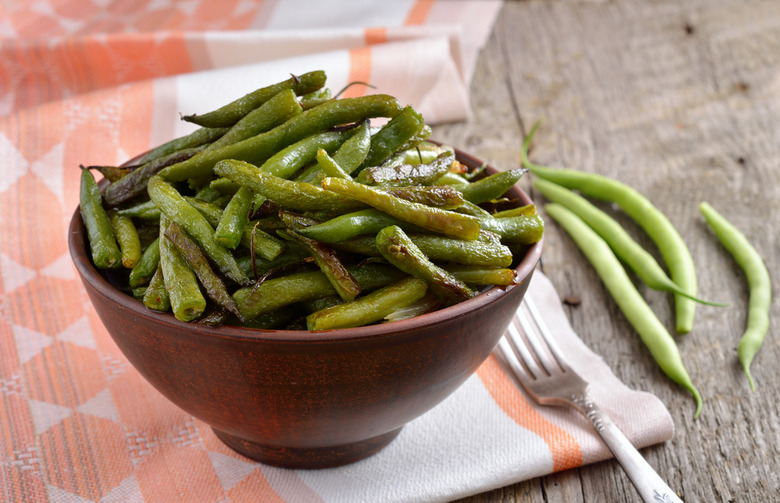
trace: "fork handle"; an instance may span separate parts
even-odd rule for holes
[[[585,396],[574,400],[575,404],[591,422],[595,428],[624,469],[645,503],[683,503],[673,490],[669,487],[621,431],[597,405]]]

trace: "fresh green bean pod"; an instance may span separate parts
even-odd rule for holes
[[[205,150],[206,146],[201,146],[177,151],[165,156],[151,160],[115,182],[107,186],[103,195],[104,202],[107,207],[114,207],[143,195],[145,195],[147,183],[150,178],[167,167],[191,158],[201,151]]]
[[[138,165],[143,165],[178,152],[200,147],[204,148],[209,144],[217,140],[227,132],[229,128],[198,128],[193,132],[160,145],[145,154],[135,162]]]
[[[159,173],[167,181],[180,181],[195,177],[212,174],[215,163],[221,160],[230,159],[245,161],[257,165],[261,165],[280,150],[294,143],[335,126],[362,121],[367,118],[378,117],[394,117],[402,110],[396,99],[387,95],[378,94],[374,95],[329,101],[300,114],[269,131],[225,147],[204,152],[183,162],[166,167]]]
[[[165,285],[162,268],[161,264],[158,263],[145,291],[142,300],[143,304],[148,308],[156,311],[165,312],[171,310],[171,305],[169,295]]]
[[[401,270],[425,281],[430,289],[446,307],[469,299],[474,296],[474,292],[464,283],[455,278],[445,270],[433,264],[399,226],[389,226],[377,233],[376,240],[377,247],[384,258]]]
[[[473,217],[412,202],[406,201],[378,189],[347,180],[334,178],[327,178],[322,181],[323,188],[367,204],[396,218],[413,224],[425,229],[462,239],[474,239],[479,235],[480,225],[479,220]]]
[[[586,196],[618,204],[628,216],[638,223],[658,248],[673,280],[688,296],[675,294],[676,324],[676,331],[681,334],[688,333],[692,329],[695,313],[696,303],[689,297],[696,297],[698,290],[695,267],[690,251],[682,238],[669,219],[643,195],[631,187],[613,179],[593,173],[589,173],[570,169],[555,169],[530,163],[527,157],[527,149],[538,125],[537,123],[527,137],[522,150],[523,163],[534,175],[570,189],[577,190]]]
[[[102,204],[102,200],[99,188],[90,170],[82,168],[80,183],[80,210],[84,224],[86,228],[94,266],[103,269],[121,266],[122,255],[116,241],[110,220]]]
[[[369,152],[371,144],[371,134],[370,121],[366,120],[357,129],[352,136],[343,143],[333,155],[333,161],[348,174],[352,173],[360,167],[365,160]]]
[[[409,277],[377,290],[354,300],[323,309],[307,316],[307,326],[309,330],[324,330],[364,326],[383,319],[388,315],[421,299],[427,291],[427,284],[419,278]]]
[[[253,195],[251,191],[244,187],[240,187],[236,193],[232,197],[230,202],[222,213],[219,221],[214,233],[214,238],[217,242],[230,249],[235,249],[240,243],[246,227],[248,219],[248,212],[253,199]]]
[[[156,238],[143,252],[139,261],[132,269],[129,274],[128,282],[131,287],[139,287],[148,284],[154,274],[158,268],[160,258],[159,249],[159,238]]]
[[[369,151],[361,166],[363,168],[378,165],[389,158],[394,153],[402,149],[407,142],[425,125],[423,117],[412,107],[408,106],[395,116],[376,133],[371,138]]]
[[[192,206],[169,184],[156,175],[150,179],[148,186],[149,197],[160,207],[163,214],[184,228],[188,234],[200,244],[206,253],[214,262],[222,274],[241,285],[250,282],[237,265],[233,256],[227,248],[217,242],[214,237],[214,229],[200,212]]]
[[[636,289],[618,259],[604,240],[575,214],[559,204],[551,203],[545,206],[546,213],[556,220],[572,238],[589,261],[626,318],[636,331],[664,373],[673,381],[689,391],[696,401],[696,409],[694,417],[698,417],[702,408],[702,397],[692,382],[683,362],[675,341]]]
[[[543,235],[544,229],[544,222],[538,214],[533,215],[499,218],[487,218],[479,220],[481,228],[486,231],[492,232],[500,236],[502,241],[508,244],[531,244],[539,241]]]
[[[334,251],[318,241],[304,237],[293,231],[278,231],[279,235],[286,239],[297,242],[305,248],[312,256],[320,269],[325,275],[331,283],[338,294],[343,300],[348,301],[352,300],[360,294],[360,287],[355,279],[342,263]]]
[[[424,164],[402,164],[394,166],[374,166],[368,167],[361,171],[356,180],[361,183],[386,187],[391,187],[421,185],[431,185],[448,172],[451,166],[455,161],[455,153],[447,151],[443,153],[431,162]]]
[[[253,110],[261,106],[280,92],[289,89],[293,91],[298,95],[304,95],[315,91],[323,87],[326,81],[326,74],[322,71],[314,71],[297,76],[293,76],[289,79],[256,90],[213,111],[200,115],[195,114],[183,116],[182,119],[205,127],[231,127]]]
[[[142,254],[140,239],[136,228],[131,218],[119,215],[116,211],[111,210],[107,212],[115,237],[120,249],[122,265],[126,268],[131,269],[139,262]]]
[[[578,216],[605,240],[616,255],[621,260],[651,289],[676,293],[688,297],[697,302],[709,305],[724,305],[707,301],[690,296],[669,278],[653,256],[634,240],[630,236],[617,221],[578,194],[547,180],[538,178],[534,181],[534,185],[549,201],[563,205]]]
[[[164,234],[171,221],[164,213],[160,220],[160,238],[159,242],[160,254],[160,264],[165,285],[165,289],[168,293],[173,314],[178,320],[186,322],[199,318],[206,308],[206,301],[201,292],[197,277],[180,253]]]
[[[226,311],[235,315],[242,321],[244,320],[224,283],[211,267],[205,253],[201,249],[176,222],[171,222],[164,232],[164,237],[171,241],[195,274],[209,297],[218,305]]]
[[[771,305],[771,282],[769,273],[760,255],[744,234],[706,202],[702,202],[699,206],[700,211],[721,243],[732,256],[743,271],[749,287],[749,297],[746,327],[738,346],[738,357],[752,390],[755,390],[755,384],[750,370],[750,366],[754,358],[759,351],[768,332],[770,324],[769,314]]]
[[[285,122],[291,118],[302,113],[302,109],[297,100],[294,92],[290,89],[281,91],[257,108],[248,113],[235,124],[220,138],[209,145],[208,150],[218,149],[267,131]]]
[[[329,192],[313,185],[284,179],[261,171],[257,167],[245,162],[234,160],[225,160],[219,162],[215,167],[215,172],[222,176],[226,177],[256,193],[260,194],[288,209],[299,211],[323,211],[330,212],[349,211],[366,206],[334,192]]]
[[[464,199],[476,204],[486,202],[498,199],[510,189],[514,184],[518,182],[523,175],[528,170],[524,169],[513,169],[511,170],[495,173],[484,178],[468,184],[458,189],[462,192]]]
[[[233,295],[240,311],[247,320],[251,320],[265,313],[271,312],[281,307],[296,303],[308,301],[327,296],[338,295],[328,279],[320,270],[290,274],[279,278],[269,279],[257,287],[248,287],[237,290]],[[400,271],[392,267],[375,264],[368,264],[358,268],[348,268],[350,272],[357,281],[362,291],[371,291],[399,280],[405,275]]]
[[[318,150],[324,150],[328,152],[335,152],[355,131],[326,131],[309,136],[282,149],[271,157],[259,167],[261,171],[283,178],[289,178],[303,167],[315,161]]]

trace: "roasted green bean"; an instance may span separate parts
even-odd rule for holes
[[[102,203],[101,193],[91,171],[82,167],[80,182],[80,211],[86,228],[93,261],[97,268],[108,268],[121,266],[122,255],[116,241],[111,223]]]

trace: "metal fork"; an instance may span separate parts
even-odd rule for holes
[[[523,302],[530,318],[526,315],[522,306],[518,311],[518,318],[525,338],[511,324],[505,336],[500,339],[499,347],[505,359],[523,387],[541,405],[571,405],[587,417],[624,469],[644,501],[656,503],[683,503],[673,490],[667,485],[610,419],[590,398],[587,391],[588,383],[575,372],[565,359],[532,300],[527,295]]]

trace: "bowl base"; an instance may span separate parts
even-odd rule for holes
[[[304,469],[315,469],[335,467],[355,462],[375,454],[385,447],[398,435],[402,428],[398,428],[387,433],[354,443],[328,447],[306,448],[293,448],[264,445],[240,438],[218,430],[213,429],[218,438],[230,448],[247,457],[262,463],[285,468]]]

